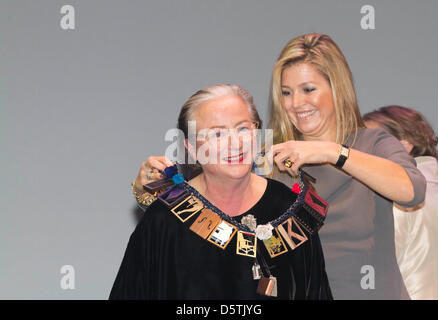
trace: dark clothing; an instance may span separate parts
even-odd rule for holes
[[[269,298],[256,293],[258,282],[252,278],[252,269],[254,258],[236,255],[236,234],[226,248],[222,249],[203,239],[189,229],[195,218],[193,217],[183,223],[158,199],[147,210],[131,236],[120,268],[110,295],[110,299],[264,299]],[[270,267],[271,274],[277,278],[279,299],[331,299],[332,297],[325,270],[323,252],[317,232],[308,235],[308,240],[297,248],[274,258],[270,258],[262,242],[258,240],[258,259],[261,255]],[[248,214],[254,215],[258,224],[264,224],[280,216],[296,199],[297,195],[280,182],[268,179],[267,187],[261,199],[247,212],[234,218],[238,221]],[[302,216],[310,215],[302,208],[298,208],[298,214]]]
[[[319,231],[324,251],[327,272],[333,293],[335,299],[393,299],[408,298],[396,260],[394,240],[393,202],[377,193],[344,172],[330,165],[305,166],[302,168],[317,180],[315,187],[319,195],[329,203],[329,207],[324,227]],[[412,207],[423,202],[425,195],[426,182],[424,177],[416,167],[415,161],[405,150],[399,141],[382,129],[361,129],[352,148],[370,154],[390,160],[401,165],[406,171],[414,186],[415,197],[411,202],[399,204],[406,207]],[[287,173],[277,173],[272,177],[290,186],[295,182]],[[347,144],[351,146],[354,137],[350,137]]]

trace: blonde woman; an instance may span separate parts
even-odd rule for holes
[[[415,161],[403,148],[399,141],[382,129],[366,129],[359,111],[350,69],[340,49],[329,36],[315,33],[300,36],[290,41],[281,52],[272,72],[271,101],[269,127],[274,130],[274,145],[266,156],[273,158],[276,165],[272,177],[290,186],[295,183],[294,177],[301,166],[316,179],[315,188],[329,204],[329,211],[325,225],[320,234],[326,260],[326,268],[334,299],[393,299],[408,298],[396,260],[394,244],[394,226],[391,203],[396,202],[402,206],[412,207],[424,201],[426,184],[425,179],[415,166]],[[135,184],[139,190],[146,178],[156,179],[150,172],[160,170],[168,160],[162,157],[151,157],[142,166]]]

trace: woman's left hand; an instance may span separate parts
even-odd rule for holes
[[[317,164],[330,163],[334,164],[337,160],[339,148],[339,144],[333,142],[319,141],[295,141],[291,140],[286,142],[278,144],[272,146],[267,154],[266,154],[268,161],[274,161],[280,171],[287,171],[293,175],[297,175],[300,167],[305,164]],[[290,168],[286,167],[284,163],[287,159],[293,162]]]

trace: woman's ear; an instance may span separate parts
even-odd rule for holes
[[[189,155],[193,158],[196,163],[197,160],[196,151],[196,147],[191,144],[188,139],[185,139],[184,141],[184,145],[187,150]]]
[[[414,147],[413,144],[412,144],[408,141],[404,139],[401,139],[400,141],[407,152],[410,154],[410,153]]]

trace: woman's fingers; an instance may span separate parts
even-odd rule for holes
[[[269,150],[266,152],[265,157],[271,165],[273,164],[278,156],[284,148],[284,146],[283,148],[284,143],[279,143],[281,144],[278,144],[271,146]]]
[[[296,145],[291,141],[287,142],[274,145],[271,147],[267,155],[268,157],[272,157],[273,161],[277,166],[280,171],[286,171],[293,175],[297,175],[299,167],[303,164],[299,160],[300,158],[298,152],[295,147]]]
[[[161,157],[163,161],[167,168],[167,166],[173,166],[174,164],[173,162],[169,160],[166,156],[161,156],[160,159]]]
[[[147,161],[142,163],[138,177],[142,186],[149,183],[163,178],[162,174],[165,168],[174,164],[166,157],[164,156],[152,156],[147,159]]]
[[[337,154],[339,146],[335,143],[329,142],[301,141],[289,141],[278,144],[272,146],[266,156],[268,157],[268,161],[274,161],[280,171],[287,171],[294,175],[298,174],[298,169],[302,166],[307,164],[324,163],[335,163],[337,160],[330,160],[338,156],[333,156],[333,154]],[[285,163],[288,159],[289,161]],[[270,162],[271,166],[272,162]]]
[[[293,162],[291,167],[288,170],[291,175],[294,176],[298,175],[298,171],[302,164],[299,158],[295,158]]]
[[[150,156],[147,161],[143,163],[144,167],[150,169],[155,169],[159,171],[164,171],[165,168],[169,166],[172,166],[173,164],[167,157],[163,156]]]
[[[274,156],[274,161],[279,169],[280,171],[284,171],[290,168],[293,163],[294,160],[294,156],[290,151],[286,150],[279,153]]]

